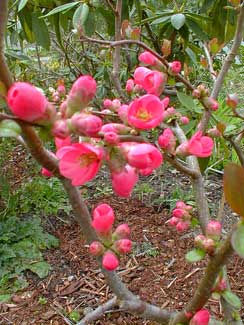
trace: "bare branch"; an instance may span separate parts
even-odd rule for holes
[[[214,70],[213,65],[213,61],[209,51],[207,45],[204,43],[203,47],[205,52],[208,63],[209,71],[214,82],[215,80],[216,82],[216,72]]]

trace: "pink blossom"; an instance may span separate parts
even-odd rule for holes
[[[112,102],[112,107],[110,107],[111,110],[116,111],[118,110],[121,105],[121,103],[119,99],[114,99]]]
[[[163,106],[159,98],[153,95],[145,95],[141,97],[136,99],[129,105],[128,114],[128,122],[133,126],[139,129],[148,130],[146,129],[151,129],[158,126],[161,122],[163,118],[163,114],[164,110]]]
[[[126,254],[130,252],[132,248],[132,244],[131,240],[127,239],[122,239],[115,241],[114,246],[115,251],[119,253],[120,254]]]
[[[145,51],[141,53],[138,58],[140,62],[141,62],[147,65],[152,65],[152,66],[156,65],[158,60],[153,54],[148,51]]]
[[[159,135],[158,142],[159,146],[163,149],[170,152],[174,152],[176,144],[176,139],[174,135],[174,134],[171,129],[167,128],[166,128],[160,136]]]
[[[144,169],[140,169],[138,170],[139,174],[143,176],[147,176],[152,174],[154,169],[150,168],[146,168]]]
[[[117,123],[107,123],[109,124],[104,124],[101,128],[100,132],[105,133],[110,132],[114,132],[118,134],[125,134],[131,129],[127,127],[123,124]]]
[[[113,252],[109,251],[108,251],[103,255],[102,262],[103,268],[109,271],[112,271],[116,269],[119,265],[119,261],[117,257]]]
[[[188,150],[190,155],[194,155],[198,157],[209,157],[212,153],[213,148],[214,144],[213,140],[210,137],[206,136],[202,136],[202,132],[200,131],[199,131],[195,133],[189,141],[188,144]]]
[[[163,105],[163,106],[165,110],[168,106],[170,101],[170,98],[168,97],[164,97],[163,101],[162,99],[161,102]]]
[[[176,226],[179,222],[180,221],[179,218],[173,217],[172,216],[169,220],[169,224],[172,226]]]
[[[122,224],[118,226],[115,230],[113,234],[113,237],[116,239],[124,239],[129,237],[130,235],[131,230],[130,229],[128,225],[129,224]]]
[[[184,209],[188,206],[182,201],[177,201],[176,204],[176,208],[180,209]]]
[[[92,254],[90,255],[97,256],[101,256],[104,252],[104,246],[99,241],[95,241],[91,243],[89,247],[89,252]]]
[[[89,181],[95,177],[100,167],[103,155],[103,151],[99,148],[87,143],[76,143],[69,146],[60,148],[57,152],[57,156],[60,160],[59,165],[60,173],[65,177],[72,180],[72,184],[75,186],[79,186]]]
[[[64,84],[60,84],[59,86],[58,84],[57,90],[60,95],[64,96],[66,92],[66,90]]]
[[[193,317],[190,322],[190,325],[207,325],[209,324],[210,316],[209,312],[207,310],[203,309],[202,309],[197,312],[196,313]]]
[[[122,171],[118,172],[112,172],[111,177],[112,175],[112,186],[114,191],[118,196],[125,197],[129,197],[134,187],[138,180],[138,175],[135,170],[136,169],[130,166],[131,165],[126,165]]]
[[[211,238],[216,239],[217,239],[221,236],[222,226],[220,222],[215,220],[211,220],[207,225],[206,230],[206,235]]]
[[[75,112],[79,111],[83,108],[87,107],[88,103],[93,99],[96,93],[96,82],[92,77],[88,75],[85,75],[80,77],[73,83],[72,87],[68,96],[67,103],[68,108],[67,112],[68,116],[72,116]]]
[[[163,161],[163,158],[161,152],[154,146],[150,144],[145,143],[141,143],[133,146],[129,151],[127,157],[128,163],[132,166],[139,169],[144,169],[148,168],[153,169],[160,167]]]
[[[104,141],[112,145],[119,143],[119,137],[117,133],[113,132],[106,132],[104,135]]]
[[[129,105],[124,104],[120,106],[117,113],[118,113],[119,116],[121,120],[125,123],[129,122],[128,121],[128,113]]]
[[[104,107],[106,108],[110,108],[112,105],[113,104],[111,100],[109,99],[105,99],[103,102]]]
[[[182,217],[186,216],[187,213],[186,212],[184,209],[177,208],[173,210],[172,213],[173,217],[180,218],[184,218]]]
[[[63,101],[60,105],[59,110],[61,114],[62,119],[63,118],[66,117],[67,103],[66,99],[65,101]]]
[[[189,229],[190,225],[189,221],[179,221],[176,226],[176,230],[180,232],[187,231],[185,230]]]
[[[21,119],[29,122],[33,122],[39,120],[44,119],[48,104],[48,102],[46,98],[37,88],[30,84],[25,82],[15,82],[11,87],[8,92],[7,97],[7,102],[10,109],[14,115]]]
[[[180,122],[184,125],[190,124],[189,123],[189,118],[185,116],[183,116],[180,118]]]
[[[70,136],[67,137],[63,139],[58,137],[55,137],[55,143],[57,150],[65,146],[67,146],[71,145],[71,140]]]
[[[81,135],[84,135],[92,137],[96,137],[102,126],[102,121],[99,117],[92,114],[81,113],[77,113],[72,116],[70,122],[75,132]]]
[[[69,136],[70,132],[69,127],[68,129],[68,124],[66,119],[60,119],[55,122],[52,129],[52,134],[56,137],[63,139],[67,138]]]
[[[166,75],[161,72],[155,70],[151,70],[145,67],[139,67],[135,69],[134,76],[134,82],[142,87],[147,93],[159,96],[162,92],[166,83],[167,79]]]
[[[126,90],[129,94],[133,92],[134,88],[134,84],[135,86],[134,81],[133,79],[128,79],[126,83],[126,89],[125,87]]]
[[[92,225],[95,230],[99,233],[103,233],[102,234],[110,232],[115,219],[114,213],[112,208],[107,204],[100,204],[94,209],[93,214],[93,218]]]
[[[170,63],[169,64],[169,73],[173,75],[178,75],[176,74],[180,73],[182,66],[180,61],[174,61]]]

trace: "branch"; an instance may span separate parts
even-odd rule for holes
[[[193,297],[190,301],[186,307],[184,311],[177,315],[176,316],[171,324],[173,325],[181,323],[189,322],[185,314],[189,312],[194,314],[203,307],[211,296],[211,290],[215,283],[217,277],[222,268],[226,263],[229,257],[233,254],[233,250],[231,244],[231,238],[234,228],[227,238],[219,248],[216,253],[214,257],[211,258],[208,264],[204,274],[197,288]]]
[[[212,98],[217,99],[219,93],[222,87],[224,80],[225,77],[238,52],[238,50],[241,44],[243,35],[244,19],[244,2],[240,7],[240,11],[237,23],[237,27],[236,30],[232,47],[230,51],[230,52],[225,59],[220,72],[215,82],[211,95]],[[200,130],[205,131],[209,122],[212,112],[211,110],[206,110],[206,111],[203,116],[200,125]]]
[[[164,156],[165,160],[167,161],[174,167],[179,171],[186,175],[187,176],[194,178],[196,178],[198,177],[198,173],[194,170],[182,164],[176,159],[172,155],[172,158],[169,154],[165,153]]]
[[[226,136],[223,136],[224,138],[225,139],[230,142],[230,143],[236,152],[237,155],[242,166],[244,166],[244,153],[241,147],[237,141],[232,138],[234,137],[228,136],[230,137]]]
[[[89,324],[100,318],[107,310],[109,310],[115,306],[117,302],[117,297],[114,297],[105,303],[89,313],[80,321],[75,325],[84,325]]]
[[[25,121],[15,116],[10,115],[8,114],[0,113],[0,121],[5,120],[12,120],[20,124],[23,124],[31,126],[35,126],[42,127],[42,125],[36,124],[31,122]]]
[[[10,87],[12,83],[12,79],[11,74],[5,60],[4,53],[4,37],[8,14],[8,0],[1,0],[0,3],[0,79],[5,85],[8,89]]]
[[[204,42],[203,46],[206,56],[208,62],[209,70],[209,71],[214,82],[216,81],[216,72],[214,70],[213,65],[213,61],[207,46]]]

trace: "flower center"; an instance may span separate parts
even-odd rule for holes
[[[137,112],[136,116],[140,119],[146,121],[148,121],[152,116],[144,107],[140,107]]]
[[[86,167],[92,163],[97,160],[97,156],[96,154],[91,152],[92,153],[83,154],[79,159],[81,168],[82,167]]]

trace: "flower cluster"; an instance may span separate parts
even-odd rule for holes
[[[126,224],[122,224],[117,227],[113,233],[112,228],[115,218],[113,209],[107,204],[100,204],[94,209],[93,214],[92,226],[98,234],[100,241],[95,241],[90,244],[89,249],[90,253],[94,256],[102,256],[102,264],[105,269],[109,271],[113,271],[118,267],[119,263],[119,256],[126,254],[130,252],[132,248],[132,241],[128,238],[130,235],[130,227]]]
[[[199,235],[195,237],[195,246],[201,249],[210,255],[214,253],[216,246],[221,236],[222,228],[220,222],[215,220],[211,220],[208,224],[206,228],[206,236],[202,235]]]
[[[188,205],[186,205],[183,201],[179,201],[176,203],[176,207],[172,212],[172,216],[169,220],[169,223],[170,225],[175,227],[177,231],[182,232],[186,230],[190,227],[190,223],[192,216],[191,214],[192,210],[192,206]]]

